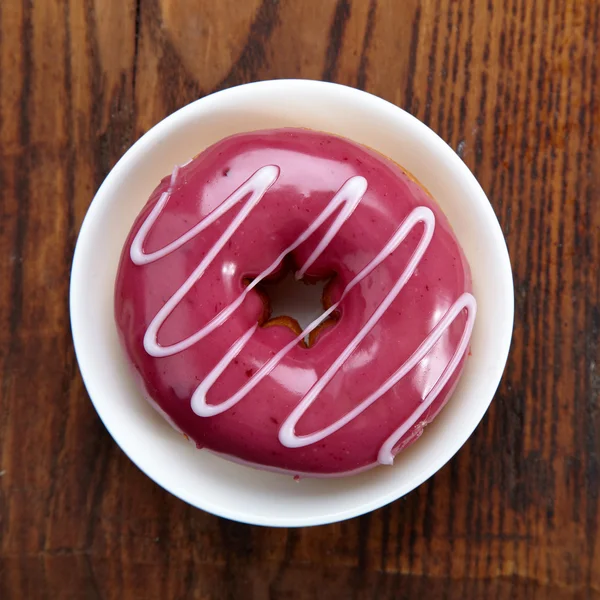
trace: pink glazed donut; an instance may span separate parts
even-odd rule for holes
[[[123,250],[115,287],[115,315],[120,337],[146,397],[173,426],[199,447],[244,464],[295,475],[328,476],[352,474],[379,464],[392,464],[394,455],[416,440],[445,404],[456,385],[466,359],[476,311],[468,263],[444,215],[423,187],[392,161],[359,144],[325,133],[300,129],[278,129],[234,135],[215,144],[162,180],[135,221]],[[303,331],[292,318],[273,318],[261,285],[283,273],[291,264],[298,279],[328,280],[323,299],[325,312]]]

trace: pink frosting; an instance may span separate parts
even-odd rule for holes
[[[279,471],[318,475],[351,473],[373,466],[415,441],[448,400],[462,370],[475,311],[468,264],[445,217],[426,191],[394,163],[366,147],[328,134],[296,129],[282,129],[241,134],[222,140],[161,181],[134,224],[123,250],[115,288],[115,318],[127,355],[144,382],[144,393],[198,446],[242,462]],[[265,305],[256,290],[246,288],[247,281],[267,271],[274,261],[308,229],[337,196],[347,194],[358,201],[327,243],[327,232],[347,203],[334,211],[308,239],[290,253],[294,263],[309,278],[326,278],[336,273],[328,293],[339,317],[335,325],[322,329],[310,349],[293,343],[297,336],[286,326],[255,327],[264,318]],[[227,233],[248,203],[249,191],[222,214],[213,212],[246,184],[260,198],[231,235]],[[368,331],[364,329],[397,283],[399,292]],[[174,305],[158,328],[154,346],[149,340],[158,315],[170,301]],[[356,279],[387,245],[392,251],[368,273]],[[218,316],[245,293],[243,301],[221,324]],[[388,243],[403,225],[406,233],[394,249]],[[414,366],[394,380],[393,375],[413,356]],[[196,343],[182,344],[208,324],[208,329]],[[348,358],[332,371],[332,366],[349,346]],[[263,367],[290,345],[265,375]],[[229,407],[226,403],[242,389],[247,391]],[[189,278],[205,262],[201,277]],[[184,282],[191,281],[190,290],[182,293]],[[314,393],[325,375],[328,383]],[[224,365],[223,372],[212,378],[219,365]],[[222,239],[224,246],[211,257]],[[414,258],[413,272],[406,270]]]

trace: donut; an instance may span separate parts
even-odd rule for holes
[[[357,473],[380,464],[390,465],[398,452],[414,442],[450,398],[465,364],[476,313],[469,264],[444,214],[423,186],[399,165],[369,148],[331,134],[301,129],[287,128],[237,134],[217,142],[161,180],[134,223],[123,248],[115,284],[115,320],[123,348],[145,398],[178,430],[198,447],[245,465],[301,476],[337,476]],[[271,318],[266,283],[291,272],[306,283],[325,282],[322,314],[304,329],[291,317]]]

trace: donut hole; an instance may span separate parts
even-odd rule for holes
[[[295,269],[287,260],[285,264],[275,276],[263,281],[256,289],[265,304],[265,311],[266,317],[261,323],[262,327],[283,326],[288,328],[296,335],[300,335],[307,326],[322,315],[330,305],[328,287],[335,276],[335,272],[326,278],[317,279],[307,278],[297,280],[294,275]],[[339,313],[335,312],[305,337],[303,346],[308,348],[314,345],[318,337],[325,329],[334,325],[339,318]],[[244,282],[249,282],[252,278],[247,278]]]

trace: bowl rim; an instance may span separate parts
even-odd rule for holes
[[[134,464],[153,481],[186,503],[218,516],[248,524],[279,527],[295,527],[321,525],[349,519],[380,508],[410,492],[427,480],[443,467],[467,441],[486,413],[501,381],[510,349],[514,324],[514,288],[511,264],[505,239],[498,220],[486,194],[471,171],[451,147],[436,133],[421,121],[400,107],[368,92],[340,84],[307,79],[275,79],[242,84],[209,94],[186,105],[161,120],[140,137],[121,157],[108,174],[94,195],[79,230],[71,268],[69,300],[70,320],[75,352],[80,372],[88,394],[97,413],[112,438]],[[452,446],[412,479],[406,491],[397,493],[393,491],[367,500],[351,509],[323,513],[317,518],[313,516],[279,517],[266,518],[248,511],[237,512],[202,498],[194,497],[183,490],[174,488],[163,482],[139,461],[139,457],[133,455],[125,449],[107,421],[100,405],[95,397],[96,392],[90,382],[93,366],[87,358],[83,337],[78,320],[84,264],[81,249],[105,196],[113,181],[126,171],[129,163],[137,154],[169,133],[171,126],[206,103],[251,89],[287,86],[293,91],[308,87],[335,89],[341,94],[353,95],[371,103],[374,108],[387,111],[405,119],[427,139],[428,146],[436,146],[447,160],[482,203],[482,210],[486,211],[494,232],[496,250],[500,253],[503,267],[498,276],[510,300],[506,307],[506,335],[501,346],[496,350],[497,361],[500,367],[494,377],[489,400],[481,403],[481,414],[473,421],[472,426],[462,430],[460,435],[456,435]]]

